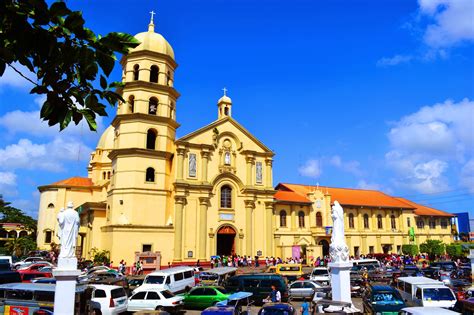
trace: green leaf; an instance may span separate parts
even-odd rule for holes
[[[5,62],[1,62],[0,60],[0,76],[2,76],[6,68],[6,64]]]
[[[105,90],[107,87],[107,82],[106,78],[102,75],[100,77],[100,84],[101,88]]]
[[[114,67],[115,63],[115,56],[111,56],[102,52],[103,51],[98,50],[96,54],[98,63],[105,74],[107,76],[109,76]]]
[[[67,7],[65,2],[59,1],[53,3],[50,8],[50,13],[52,17],[64,16],[70,13],[71,12]]]
[[[49,90],[45,86],[39,85],[40,86],[36,86],[30,90],[30,94],[44,94],[48,93]]]
[[[66,128],[69,124],[71,120],[72,116],[72,112],[70,111],[68,111],[63,119],[60,123],[60,130],[62,130]]]
[[[97,125],[95,119],[95,115],[91,110],[85,109],[80,111],[83,115],[87,122],[91,131],[96,131],[97,127]]]
[[[130,48],[133,48],[139,45],[141,43],[135,37],[129,34],[115,32],[111,32],[99,40],[100,43],[111,50],[126,54]]]
[[[66,28],[74,32],[78,32],[78,31],[82,30],[83,26],[85,22],[82,16],[81,12],[75,11],[74,11],[67,17],[64,24]]]
[[[41,118],[45,118],[49,117],[54,110],[54,107],[52,103],[48,101],[46,101],[41,108],[40,115]]]

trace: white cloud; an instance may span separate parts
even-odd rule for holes
[[[371,190],[379,190],[379,192],[382,188],[381,185],[374,183],[369,183],[364,180],[359,180],[357,186],[357,188]]]
[[[412,56],[406,55],[398,55],[398,54],[392,57],[385,57],[378,60],[376,64],[377,66],[382,67],[393,66],[401,64],[410,62],[413,58]]]
[[[63,171],[64,167],[62,162],[66,161],[81,160],[88,160],[91,149],[87,147],[84,143],[73,138],[63,137],[56,137],[53,141],[43,144],[37,144],[28,139],[20,139],[18,143],[9,145],[0,150],[0,168],[8,170],[21,169],[40,170],[44,170],[56,172]]]
[[[4,73],[0,78],[0,92],[3,87],[20,88],[26,88],[31,89],[34,85],[26,79],[21,76],[11,67],[7,66]],[[35,75],[29,71],[27,67],[17,63],[13,63],[13,67],[19,71],[28,78],[34,81],[36,81]]]
[[[424,42],[429,46],[435,48],[443,48],[452,46],[465,41],[474,41],[474,1],[470,0],[419,0],[419,9],[421,14],[430,19],[430,21],[426,27],[423,38]]]
[[[8,197],[9,196],[16,195],[17,193],[16,186],[17,188],[17,177],[15,173],[8,171],[6,172],[0,172],[0,194]]]
[[[460,182],[463,187],[467,188],[470,193],[474,194],[474,159],[469,160],[464,166],[461,171],[460,178]]]
[[[401,187],[405,187],[421,193],[431,193],[450,189],[446,174],[451,166],[462,167],[466,160],[472,159],[474,148],[474,133],[472,122],[474,115],[474,102],[465,99],[458,103],[448,101],[430,106],[423,107],[417,112],[404,117],[394,124],[388,135],[391,149],[385,156],[388,166],[396,172],[397,176],[395,184]],[[470,179],[466,176],[467,183]]]
[[[329,164],[344,171],[352,174],[356,176],[362,176],[363,172],[360,168],[360,163],[357,161],[352,160],[350,161],[343,161],[341,157],[339,155],[335,155],[329,159]]]
[[[321,174],[321,172],[320,161],[315,159],[310,159],[306,161],[306,163],[298,168],[298,171],[301,176],[309,177],[314,178],[318,178]]]
[[[50,127],[47,122],[42,120],[40,117],[40,111],[26,111],[16,110],[7,113],[0,117],[0,126],[6,129],[6,132],[10,135],[23,134],[27,134],[35,136],[48,137],[52,137],[61,134],[61,135],[76,136],[81,137],[102,132],[104,128],[103,120],[101,116],[96,116],[97,126],[97,133],[90,131],[86,122],[82,121],[77,125],[73,122],[64,130],[60,132],[58,125]],[[44,98],[36,98],[35,103],[42,105]],[[29,122],[26,125],[25,122]]]

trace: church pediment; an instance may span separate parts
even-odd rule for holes
[[[214,122],[176,140],[176,144],[189,145],[197,144],[201,145],[208,145],[214,148],[217,148],[220,141],[224,138],[230,138],[235,142],[237,151],[246,151],[251,152],[256,155],[263,155],[271,157],[275,154],[246,129],[236,121],[230,117],[225,117]]]

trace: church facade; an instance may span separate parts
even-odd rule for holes
[[[124,86],[121,92],[125,102],[118,105],[117,115],[101,137],[88,165],[88,177],[75,177],[39,187],[40,197],[37,244],[40,248],[47,249],[52,242],[58,243],[56,215],[68,201],[74,202],[81,219],[78,242],[78,254],[88,259],[98,250],[109,250],[112,261],[135,261],[137,252],[160,252],[161,264],[206,261],[213,255],[226,255],[230,254],[289,257],[301,254],[314,257],[326,254],[330,232],[330,204],[336,199],[350,209],[346,222],[348,243],[352,255],[398,250],[401,245],[408,243],[408,229],[420,218],[436,216],[439,224],[425,236],[449,241],[451,228],[444,228],[443,221],[449,214],[432,209],[425,214],[415,214],[419,206],[378,192],[373,194],[362,191],[350,194],[338,189],[286,184],[273,185],[273,152],[242,126],[232,116],[232,100],[225,94],[217,103],[217,120],[181,138],[176,139],[176,130],[179,126],[176,120],[177,102],[180,94],[174,87],[174,76],[177,66],[172,48],[162,35],[154,32],[154,25],[151,21],[148,31],[135,36],[142,43],[121,59]],[[423,241],[422,229],[417,239]]]

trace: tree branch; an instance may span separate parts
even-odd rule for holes
[[[37,86],[38,86],[40,85],[29,78],[27,77],[12,65],[7,63],[8,66],[10,67],[22,77],[33,84]]]

